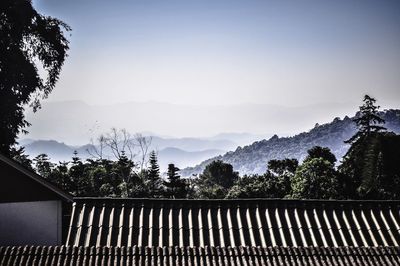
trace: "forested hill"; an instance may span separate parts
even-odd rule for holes
[[[274,136],[267,140],[257,141],[250,145],[242,147],[238,147],[235,151],[227,152],[226,154],[209,159],[194,167],[186,168],[181,171],[182,176],[189,176],[202,172],[206,165],[215,160],[220,160],[232,164],[235,170],[242,174],[260,174],[266,171],[267,162],[272,159],[295,158],[301,161],[306,155],[307,150],[316,145],[325,147],[329,147],[336,156],[339,162],[346,152],[349,146],[343,143],[356,132],[356,127],[352,119],[346,116],[344,119],[336,118],[331,122],[326,124],[320,125],[316,124],[316,126],[308,132],[301,133],[292,137],[282,137]],[[380,116],[386,120],[385,128],[398,134],[400,133],[400,110],[387,110],[380,112]]]

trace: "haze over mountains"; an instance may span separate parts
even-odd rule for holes
[[[27,119],[32,125],[27,136],[20,136],[20,143],[32,157],[42,153],[48,154],[53,161],[69,161],[75,149],[83,160],[90,157],[87,151],[91,146],[91,140],[108,131],[111,127],[124,128],[131,133],[142,132],[143,135],[153,136],[151,149],[158,151],[161,170],[165,169],[168,163],[174,163],[181,168],[190,167],[181,172],[185,176],[201,172],[205,165],[213,159],[221,159],[233,165],[241,174],[260,173],[265,172],[267,160],[289,157],[301,160],[305,155],[308,148],[317,145],[330,147],[337,157],[341,158],[347,149],[343,142],[356,131],[350,118],[332,120],[333,117],[343,117],[347,114],[355,114],[356,104],[318,104],[313,106],[295,107],[250,104],[219,106],[205,106],[181,105],[153,102],[140,103],[136,102],[108,105],[89,105],[79,101],[68,101],[64,102],[45,102],[42,109],[35,114],[28,112]],[[399,111],[390,111],[384,113],[388,128],[396,132],[400,132],[399,119]],[[216,129],[220,132],[242,132],[246,131],[254,133],[221,133],[210,136]],[[170,135],[187,136],[192,137],[170,137]],[[317,122],[325,125],[314,127]],[[284,137],[270,137],[274,134]],[[327,116],[332,113],[328,120]]]
[[[41,110],[33,114],[28,107],[26,115],[28,120],[32,125],[28,128],[29,134],[20,138],[56,140],[73,145],[83,145],[89,143],[91,138],[95,138],[114,127],[127,129],[130,133],[142,132],[146,135],[154,135],[166,138],[180,138],[184,137],[205,138],[215,135],[215,139],[233,140],[237,145],[245,145],[257,140],[277,134],[281,136],[291,135],[310,129],[316,122],[325,123],[337,116],[343,117],[348,114],[353,114],[357,109],[358,103],[323,103],[312,105],[293,107],[265,104],[210,105],[196,105],[192,103],[185,105],[155,102],[129,102],[106,105],[90,105],[80,101],[71,101],[53,102],[45,101]],[[245,134],[228,135],[216,135],[222,132],[248,132],[252,134],[250,138]]]
[[[311,130],[296,135],[292,137],[279,137],[276,135],[267,140],[266,139],[254,142],[253,144],[242,147],[238,147],[235,151],[228,152],[225,154],[211,158],[194,167],[182,170],[181,173],[184,176],[201,173],[207,164],[214,160],[220,160],[232,164],[234,169],[241,174],[260,174],[265,173],[267,166],[267,162],[272,159],[296,158],[300,161],[304,159],[307,153],[307,150],[315,146],[329,147],[336,156],[339,162],[348,149],[348,145],[343,142],[349,139],[357,130],[355,124],[352,119],[346,116],[344,119],[336,118],[331,122],[321,125],[317,124]],[[400,110],[387,110],[379,114],[386,122],[385,126],[387,130],[400,134]]]
[[[153,136],[149,150],[156,150],[158,154],[159,163],[162,171],[166,169],[169,163],[173,163],[179,167],[184,167],[193,166],[208,158],[216,156],[235,149],[243,143],[252,143],[254,139],[259,139],[259,136],[243,133],[224,133],[219,135],[208,138],[165,138],[157,136]],[[74,146],[54,140],[36,140],[27,138],[19,140],[19,144],[25,147],[25,152],[33,158],[39,154],[44,153],[48,155],[52,162],[66,161],[70,161],[75,150],[79,157],[83,159],[93,158],[89,151],[93,150],[93,144],[79,145]],[[111,151],[107,151],[105,157],[112,158]]]

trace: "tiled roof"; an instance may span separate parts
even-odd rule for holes
[[[314,266],[325,265],[364,265],[389,266],[400,265],[400,247],[343,247],[337,248],[271,247],[267,248],[245,247],[238,247],[232,248],[228,247],[184,248],[175,247],[165,248],[133,247],[129,248],[121,247],[102,248],[88,247],[57,247],[0,247],[0,265],[51,265],[101,265],[106,266],[117,265],[185,265],[189,266],[194,265],[210,265],[221,266],[228,265],[232,266],[241,265],[268,265],[272,266],[279,265],[289,266],[300,265]]]
[[[138,199],[95,199],[81,198],[75,200],[66,245],[73,246],[138,246],[161,247],[165,246],[194,247],[217,246],[221,247],[256,246],[267,247],[271,246],[294,247],[320,246],[327,247],[354,246],[398,246],[400,242],[400,201],[325,201],[303,200],[164,200]]]

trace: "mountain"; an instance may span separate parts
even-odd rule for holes
[[[33,158],[40,154],[44,153],[48,155],[52,162],[67,161],[71,160],[73,155],[74,151],[77,151],[80,158],[85,159],[90,157],[87,151],[91,146],[90,144],[81,146],[71,146],[64,143],[53,140],[32,140],[24,145],[21,144],[26,142],[21,140],[19,145],[24,146],[26,154],[30,155],[31,158]]]
[[[205,138],[223,132],[241,132],[245,130],[259,136],[250,136],[245,134],[227,133],[214,137],[208,140],[229,140],[238,145],[225,150],[233,150],[239,145],[247,145],[255,141],[274,134],[285,135],[305,130],[314,125],[315,121],[321,121],[328,122],[327,118],[353,113],[357,105],[353,103],[327,103],[304,106],[290,107],[267,104],[206,105],[161,103],[157,102],[129,102],[104,105],[92,105],[79,101],[61,101],[57,102],[43,101],[41,109],[37,112],[33,113],[29,107],[26,111],[26,120],[32,124],[28,129],[29,134],[21,137],[36,139],[51,139],[76,145],[82,145],[90,142],[91,138],[95,139],[101,134],[109,131],[111,127],[124,128],[131,133],[138,132],[156,132],[158,136],[192,136]],[[219,146],[212,149],[224,149],[229,146]],[[204,146],[203,149],[212,148]],[[200,150],[195,148],[187,150]]]
[[[193,138],[164,138],[156,136],[152,136],[151,149],[157,150],[161,150],[167,148],[175,148],[183,150],[192,152],[196,151],[209,150],[221,150],[226,151],[231,150],[236,148],[239,144],[227,138],[225,139],[215,139]]]
[[[170,138],[166,139],[159,137],[153,137],[151,148],[158,151],[158,157],[160,166],[162,171],[166,169],[169,163],[173,163],[182,168],[195,165],[208,158],[225,153],[229,149],[237,147],[237,144],[228,140],[210,140],[190,138],[182,138],[178,139]],[[19,141],[20,145],[25,147],[25,152],[33,158],[42,153],[47,154],[52,162],[66,161],[70,161],[75,150],[80,158],[84,160],[91,157],[87,150],[93,150],[93,145],[89,144],[78,146],[73,146],[53,140],[43,140],[23,139]],[[105,154],[111,154],[111,152],[106,150]]]
[[[210,140],[229,140],[234,142],[238,144],[237,146],[241,146],[250,144],[256,141],[267,137],[268,136],[272,136],[272,134],[266,135],[255,134],[245,133],[247,132],[239,133],[231,132],[229,133],[220,133],[212,137],[208,138]]]
[[[234,169],[241,174],[260,174],[266,171],[267,162],[272,159],[295,158],[301,161],[305,158],[308,149],[317,145],[325,147],[329,147],[339,160],[345,154],[349,146],[343,142],[350,138],[356,131],[356,127],[352,119],[346,116],[344,119],[336,118],[331,122],[321,125],[317,124],[310,130],[291,137],[279,137],[276,135],[267,140],[257,141],[250,145],[242,147],[238,147],[235,151],[228,152],[223,155],[211,158],[194,167],[184,169],[180,172],[184,176],[201,173],[207,164],[215,160],[220,160],[232,164]],[[385,126],[388,130],[400,134],[400,110],[390,110],[386,110],[380,113],[381,117],[386,120]]]
[[[169,163],[174,163],[178,167],[183,168],[183,167],[195,165],[204,160],[208,158],[216,156],[224,153],[224,151],[219,150],[215,149],[211,149],[200,151],[194,151],[190,152],[176,148],[169,147],[161,150],[158,153],[158,158],[160,167],[163,172],[167,169]]]

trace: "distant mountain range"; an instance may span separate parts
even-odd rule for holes
[[[265,139],[243,147],[239,147],[235,150],[209,159],[194,167],[190,167],[182,170],[181,173],[184,176],[201,173],[207,164],[215,160],[220,160],[232,164],[234,169],[241,174],[260,174],[265,172],[267,168],[267,162],[272,159],[295,158],[301,161],[305,158],[308,149],[317,145],[330,148],[339,161],[348,150],[348,146],[343,142],[353,136],[356,131],[356,127],[352,119],[346,116],[344,119],[336,118],[331,122],[322,125],[316,124],[314,128],[309,131],[298,134],[292,137],[279,137],[276,135],[267,140]],[[386,120],[385,126],[388,130],[400,134],[400,110],[386,110],[380,113],[382,118]]]
[[[187,176],[200,173],[209,162],[220,159],[233,165],[234,169],[242,174],[265,173],[267,162],[272,159],[295,158],[301,161],[306,155],[307,150],[316,145],[329,147],[340,161],[349,147],[344,144],[344,140],[348,139],[357,131],[352,118],[347,117],[343,119],[335,118],[332,122],[320,125],[316,124],[311,130],[289,137],[279,137],[275,135],[268,139],[263,136],[246,133],[222,133],[212,137],[204,138],[178,138],[153,136],[151,148],[158,152],[160,166],[162,171],[166,170],[168,163],[173,163],[182,169],[181,174]],[[25,151],[32,158],[41,153],[47,153],[53,162],[70,161],[75,150],[82,159],[87,159],[91,155],[86,151],[94,146],[90,144],[82,145],[70,145],[54,140],[39,140],[26,138],[19,140],[20,145],[25,147]],[[400,134],[400,110],[386,110],[380,113],[386,121],[385,125],[389,130]]]
[[[156,150],[158,154],[159,163],[162,171],[166,170],[168,164],[172,163],[182,168],[195,165],[208,158],[223,154],[227,151],[235,149],[241,143],[246,142],[251,143],[251,140],[258,138],[258,136],[246,133],[223,133],[216,136],[208,138],[165,138],[157,136],[152,136],[152,140],[150,150]],[[48,154],[52,162],[66,161],[70,161],[75,150],[80,158],[84,160],[90,158],[91,156],[88,150],[93,150],[94,145],[90,144],[79,146],[70,145],[54,140],[36,140],[27,138],[19,140],[19,144],[25,147],[25,152],[32,158],[42,153]]]
[[[223,133],[211,138],[215,140],[226,140],[234,142],[236,146],[228,145],[217,147],[203,147],[215,149],[231,150],[239,146],[247,145],[257,140],[269,137],[274,134],[285,135],[291,134],[308,129],[317,121],[328,122],[327,118],[346,115],[355,111],[357,105],[353,103],[322,103],[305,106],[290,107],[267,104],[206,105],[159,103],[161,102],[129,102],[104,105],[93,105],[78,101],[63,101],[57,102],[43,101],[41,109],[34,114],[30,108],[26,109],[26,118],[32,125],[28,128],[29,134],[20,136],[35,139],[51,139],[70,144],[81,145],[88,143],[91,138],[95,138],[113,128],[123,128],[132,133],[141,132],[145,135],[155,135],[168,139],[179,136],[191,136],[205,138],[223,132],[251,132],[252,135],[245,133]]]

